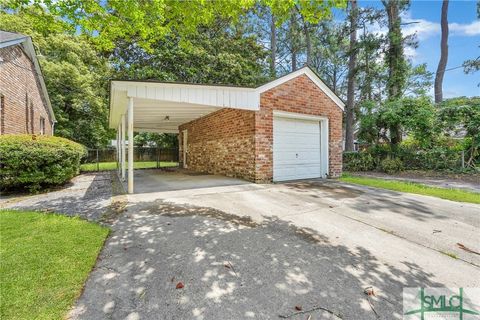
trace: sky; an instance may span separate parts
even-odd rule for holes
[[[413,0],[408,11],[402,17],[402,22],[418,22],[403,26],[404,35],[416,33],[419,47],[415,49],[409,47],[405,52],[414,64],[426,63],[428,70],[435,73],[437,68],[440,55],[440,42],[441,30],[440,25],[442,1],[427,1]],[[448,21],[449,25],[449,52],[447,69],[459,67],[465,60],[474,59],[480,55],[480,21],[477,17],[476,6],[476,1],[451,1],[449,3]],[[457,96],[480,96],[480,72],[467,75],[463,72],[463,68],[458,68],[445,72],[443,87],[444,98],[449,98]],[[365,1],[359,0],[359,5],[382,8],[381,1]],[[381,33],[386,31],[384,27],[376,26]],[[433,97],[433,88],[431,93]]]

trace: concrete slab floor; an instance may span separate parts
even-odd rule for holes
[[[477,254],[463,250],[457,244],[462,244],[473,251],[480,252],[478,237],[480,230],[480,206],[345,184],[334,181],[314,180],[265,185],[245,183],[219,185],[193,183],[188,177],[177,175],[193,188],[180,190],[165,188],[161,191],[129,195],[127,211],[112,225],[113,232],[105,247],[80,299],[70,316],[74,319],[276,319],[296,313],[295,306],[312,311],[290,319],[340,319],[402,319],[402,288],[407,287],[480,287],[480,260]],[[363,290],[372,286],[376,296],[366,296]],[[183,289],[175,289],[178,282],[185,284]]]
[[[134,190],[135,194],[180,190],[184,190],[222,186],[244,185],[250,183],[244,180],[218,175],[214,175],[195,172],[183,169],[173,168],[166,169],[156,169],[134,170]],[[126,191],[127,189],[127,183],[126,180],[123,184]]]

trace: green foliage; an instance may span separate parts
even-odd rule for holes
[[[32,192],[38,190],[43,187],[63,184],[79,173],[80,163],[81,158],[86,154],[86,150],[82,145],[66,139],[58,137],[52,137],[29,135],[1,135],[0,140],[0,189],[24,189]]]
[[[464,135],[464,136],[469,144],[467,147],[467,164],[473,167],[476,166],[480,159],[480,97],[474,97],[470,98],[464,97],[459,97],[457,98],[449,99],[445,101],[439,106],[438,115],[440,126],[446,130],[447,134],[458,135]]]
[[[353,172],[362,171],[369,171],[375,169],[375,163],[373,158],[371,154],[366,152],[343,152],[343,164],[344,170]]]
[[[134,136],[134,145],[138,147],[157,147],[167,149],[173,149],[178,148],[178,135],[174,134],[163,133],[143,132],[144,133],[139,133]]]
[[[432,143],[438,129],[435,125],[436,121],[436,111],[434,106],[430,99],[426,97],[420,97],[418,98],[407,98],[396,100],[388,101],[378,106],[373,102],[368,102],[364,103],[359,116],[360,121],[359,134],[359,138],[363,141],[368,143],[391,142],[393,138],[389,132],[389,128],[398,128],[404,133],[414,138],[424,147],[429,147]]]
[[[110,68],[106,59],[100,55],[85,37],[73,34],[65,23],[44,12],[40,7],[29,7],[15,15],[0,12],[0,29],[31,35],[39,55],[39,61],[41,65],[50,99],[58,122],[55,126],[55,134],[78,142],[90,147],[97,147],[107,144],[112,135],[107,126],[108,109],[107,104],[107,80],[110,76]]]
[[[449,170],[461,167],[461,152],[456,150],[451,150],[444,147],[439,146],[428,149],[419,149],[399,148],[395,154],[402,159],[405,167],[410,169],[437,170]]]
[[[403,164],[401,160],[397,158],[393,158],[393,159],[386,158],[380,162],[380,169],[384,172],[390,174],[396,173],[402,171],[404,168]]]
[[[230,25],[228,21],[218,20],[209,27],[199,27],[198,32],[187,37],[190,45],[183,45],[180,37],[175,35],[168,36],[152,45],[151,50],[146,50],[139,46],[123,41],[118,42],[111,58],[115,71],[115,78],[140,80],[153,79],[163,81],[176,81],[192,83],[221,84],[229,84],[247,86],[256,86],[267,81],[264,62],[267,54],[265,49],[257,43],[256,37],[245,34],[243,30],[235,25]]]
[[[312,1],[299,1],[265,0],[261,1],[249,0],[241,0],[235,1],[227,0],[207,1],[201,0],[179,1],[172,0],[152,1],[125,0],[121,1],[72,0],[67,3],[62,1],[26,0],[6,0],[3,6],[8,9],[17,10],[30,6],[43,6],[63,20],[73,25],[83,33],[89,35],[99,48],[109,51],[114,49],[117,41],[123,39],[129,41],[133,40],[140,46],[148,50],[157,42],[172,34],[180,34],[182,41],[187,40],[186,36],[196,33],[198,27],[212,24],[218,18],[233,20],[238,20],[240,16],[260,2],[270,7],[280,20],[289,18],[286,16],[296,7],[308,22],[315,22],[330,15],[331,7],[346,7],[346,0]]]

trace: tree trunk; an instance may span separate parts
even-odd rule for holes
[[[389,0],[384,2],[388,18],[388,26],[389,30],[388,32],[389,46],[387,54],[387,59],[389,74],[387,86],[388,94],[388,98],[393,100],[397,99],[401,96],[405,81],[405,75],[401,73],[405,71],[404,64],[405,64],[403,48],[401,26],[401,20],[399,14],[399,3],[395,0]]]
[[[442,102],[443,98],[443,89],[442,89],[444,74],[448,59],[448,37],[449,33],[448,20],[448,10],[449,0],[443,0],[441,18],[441,29],[442,33],[441,38],[441,53],[440,60],[438,65],[436,74],[434,87],[435,97],[435,103],[437,104]]]
[[[350,40],[349,49],[348,78],[347,91],[346,126],[345,149],[347,151],[353,151],[354,147],[355,105],[355,78],[356,74],[357,44],[356,42],[357,38],[357,0],[350,0]]]
[[[306,65],[310,66],[311,64],[312,42],[311,44],[310,30],[308,22],[304,21],[303,30],[304,30],[306,46]]]
[[[296,35],[296,23],[295,14],[293,11],[291,16],[290,23],[290,35],[291,55],[291,66],[292,70],[290,71],[294,71],[297,70],[297,54]]]
[[[271,22],[270,29],[271,30],[270,37],[270,76],[273,78],[277,77],[276,76],[276,53],[277,49],[276,36],[276,32],[275,17],[272,12],[271,18]]]
[[[387,63],[389,71],[387,86],[388,100],[396,100],[401,98],[406,82],[406,62],[404,57],[403,42],[403,38],[401,28],[400,7],[401,3],[396,0],[382,0],[386,10],[388,18],[388,32],[389,46],[387,54]],[[400,125],[393,125],[389,128],[390,134],[390,142],[394,147],[402,141],[402,137]]]

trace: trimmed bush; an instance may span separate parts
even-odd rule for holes
[[[64,138],[29,135],[2,135],[0,138],[0,189],[5,190],[20,189],[27,190],[31,192],[37,191],[43,187],[63,184],[79,173],[80,163],[81,158],[86,154],[86,150],[84,146]]]
[[[388,174],[391,174],[396,173],[403,170],[403,164],[401,160],[397,158],[393,159],[385,159],[381,161],[380,165],[380,169],[384,172]]]
[[[353,172],[358,171],[367,171],[375,169],[375,163],[373,157],[369,153],[361,152],[343,152],[343,164],[344,170]]]

